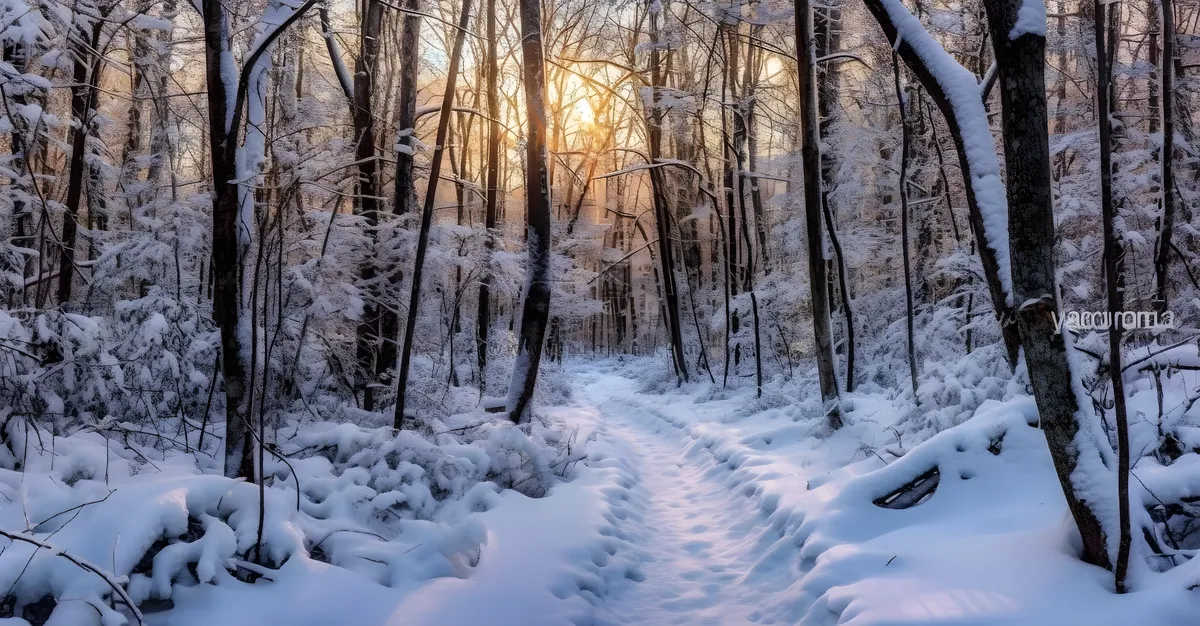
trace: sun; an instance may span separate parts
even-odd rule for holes
[[[573,109],[573,118],[576,124],[589,127],[595,124],[595,114],[591,105],[586,98],[582,98],[575,103]]]

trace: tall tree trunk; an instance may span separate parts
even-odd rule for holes
[[[1112,76],[1109,38],[1116,35],[1107,28],[1106,13],[1113,8],[1101,0],[1096,0],[1094,6],[1097,77],[1097,110],[1099,129],[1101,200],[1104,238],[1103,256],[1108,311],[1115,316],[1122,310],[1124,299],[1124,269],[1122,245],[1117,230],[1117,210],[1114,205],[1112,186],[1112,130],[1110,106]],[[1115,589],[1119,593],[1124,593],[1131,544],[1128,476],[1130,468],[1128,418],[1123,380],[1121,351],[1122,325],[1114,322],[1109,326],[1109,366],[1112,382],[1118,446],[1117,476],[1118,480],[1119,536],[1117,557],[1114,566]]]
[[[901,209],[901,241],[903,274],[906,300],[906,326],[907,352],[912,392],[915,400],[918,386],[918,373],[915,343],[914,306],[914,293],[910,259],[909,230],[909,211],[908,179],[912,133],[906,102],[900,79],[900,61],[894,50],[892,55],[894,84],[900,115],[902,131],[901,156],[901,164],[899,182],[899,194]]]
[[[498,65],[496,17],[496,0],[486,0],[486,99],[489,122],[485,197],[486,259],[480,281],[477,307],[476,333],[480,387],[480,394],[485,393],[487,384],[487,370],[488,342],[491,324],[491,272],[492,252],[495,247],[495,229],[497,225],[497,202],[499,175],[500,146],[504,138],[503,131],[499,121]]]
[[[35,244],[33,234],[33,207],[25,200],[31,196],[28,147],[26,143],[28,136],[27,121],[21,122],[15,119],[12,122],[13,128],[10,135],[11,170],[16,173],[16,177],[9,180],[15,191],[12,195],[15,226],[14,246],[20,248],[33,249]],[[22,74],[26,71],[28,63],[28,52],[26,43],[11,41],[4,44],[3,57],[5,62],[11,64],[18,73]],[[28,102],[24,89],[13,92],[5,91],[0,96],[10,98],[15,105],[22,107]],[[26,257],[22,267],[22,277],[27,285],[34,272],[33,257]],[[28,306],[25,290],[20,288],[22,306]],[[10,308],[16,308],[16,302],[9,302]]]
[[[79,210],[84,188],[85,164],[88,138],[91,134],[92,114],[98,99],[98,89],[102,60],[97,54],[105,19],[92,19],[90,30],[83,21],[73,24],[78,40],[73,50],[74,64],[71,92],[71,106],[74,123],[71,134],[72,139],[68,173],[68,184],[63,221],[59,268],[58,295],[59,305],[65,307],[70,302],[74,277]],[[107,16],[112,7],[101,8],[101,18]],[[74,20],[83,19],[77,15]]]
[[[400,80],[397,97],[398,116],[397,165],[394,184],[393,211],[395,215],[406,215],[413,211],[416,203],[413,166],[416,147],[416,100],[418,92],[418,79],[421,17],[412,13],[405,13],[402,24],[400,58]],[[390,307],[384,307],[380,312],[380,333],[381,339],[377,361],[377,375],[381,375],[388,369],[396,366],[398,353],[396,340],[399,333],[399,317]],[[413,12],[420,10],[420,0],[406,0],[404,7]],[[400,282],[401,272],[397,267],[390,278],[393,284]]]
[[[843,425],[838,404],[839,395],[833,351],[827,284],[828,280],[822,219],[822,187],[815,43],[813,39],[813,12],[808,0],[794,0],[800,114],[802,126],[802,158],[809,269],[810,295],[820,390],[830,427],[836,429]]]
[[[373,103],[374,81],[378,60],[383,10],[383,4],[376,0],[365,0],[360,19],[360,44],[353,81],[353,95],[352,110],[355,135],[355,154],[358,170],[356,202],[359,214],[364,217],[373,243],[377,233],[379,201]],[[362,319],[356,330],[356,354],[359,365],[359,381],[362,389],[364,410],[374,411],[374,387],[377,382],[377,358],[380,329],[378,298],[379,290],[373,285],[376,273],[373,259],[369,259],[360,266],[360,280],[368,295]]]
[[[1163,33],[1162,38],[1162,59],[1160,68],[1163,141],[1159,156],[1161,168],[1161,215],[1155,259],[1155,282],[1156,286],[1154,304],[1156,311],[1162,313],[1167,310],[1170,261],[1172,249],[1172,235],[1175,223],[1177,197],[1173,163],[1175,122],[1174,117],[1174,82],[1175,70],[1174,63],[1176,33],[1174,19],[1173,0],[1161,0]]]
[[[667,186],[662,167],[652,167],[649,171],[651,181],[654,210],[658,233],[658,247],[666,316],[665,323],[675,370],[679,379],[685,383],[689,380],[682,336],[677,282],[675,273],[674,250],[670,237],[671,223]],[[660,90],[663,84],[658,23],[659,16],[657,11],[651,7],[649,16],[651,88],[651,102],[647,117],[650,165],[657,164],[661,158],[662,126],[664,116],[660,104],[661,95]]]
[[[410,369],[412,346],[419,308],[422,274],[427,252],[436,194],[454,100],[455,88],[463,43],[469,18],[471,0],[464,0],[462,6],[447,73],[429,176],[423,208],[412,277],[407,320],[400,357],[394,425],[394,429],[401,430],[405,419],[406,392]],[[397,200],[403,201],[398,189]]]
[[[837,156],[830,151],[821,152],[822,192],[822,209],[833,250],[837,269],[841,311],[844,315],[846,328],[846,379],[845,386],[847,393],[855,390],[856,340],[853,309],[854,305],[849,288],[848,266],[836,233],[834,202],[833,194],[836,188],[835,171],[837,164]],[[839,113],[838,105],[840,78],[838,64],[826,64],[821,75],[818,97],[819,122],[822,137],[830,136],[830,128]],[[837,52],[841,39],[841,8],[830,6],[814,9],[814,39],[818,58]]]
[[[1054,228],[1044,68],[1045,31],[1029,28],[1014,32],[1021,0],[985,3],[999,72],[1005,157],[1008,165],[1007,188],[1011,258],[1020,260],[1011,266],[1017,317],[1028,373],[1041,418],[1041,423],[1065,498],[1081,536],[1084,561],[1111,569],[1104,529],[1090,503],[1078,493],[1072,478],[1083,454],[1094,464],[1106,457],[1083,414],[1065,339],[1056,324],[1059,309],[1054,257]]]
[[[205,54],[209,117],[209,148],[214,186],[213,209],[213,246],[212,275],[214,285],[212,311],[221,336],[221,368],[225,386],[226,410],[224,474],[229,477],[253,478],[254,472],[252,430],[249,423],[250,413],[244,401],[248,385],[239,332],[240,315],[238,223],[239,203],[236,176],[236,135],[228,125],[228,103],[237,87],[230,82],[235,71],[229,48],[228,16],[222,3],[216,0],[205,0],[202,7],[205,32]]]
[[[540,0],[520,0],[520,13],[523,72],[527,123],[525,184],[529,263],[519,335],[518,351],[509,387],[506,409],[511,420],[516,423],[526,421],[530,413],[542,352],[551,301],[550,270],[551,244],[551,194],[548,151],[546,142],[547,124],[545,97],[545,75],[542,42],[542,20]]]
[[[172,31],[168,30],[159,34],[160,51],[154,73],[157,83],[153,96],[153,123],[150,134],[149,157],[146,180],[137,200],[137,205],[143,206],[157,197],[158,188],[164,170],[171,171],[172,178],[175,174],[171,166],[173,151],[173,146],[170,134],[170,110],[167,96],[171,79],[170,66],[173,56]],[[176,0],[165,0],[162,5],[161,14],[163,19],[174,20],[178,12]]]

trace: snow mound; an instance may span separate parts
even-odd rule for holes
[[[588,486],[562,482],[575,476],[587,454],[582,441],[556,424],[539,421],[521,426],[481,413],[454,417],[466,425],[454,429],[437,420],[438,435],[324,422],[293,423],[282,427],[264,462],[267,488],[203,472],[217,463],[198,452],[122,445],[86,429],[64,437],[18,420],[9,420],[0,449],[0,542],[0,620],[28,624],[114,625],[134,623],[256,624],[293,614],[288,624],[340,624],[334,609],[350,607],[356,624],[387,624],[395,607],[433,580],[487,575],[511,548],[487,546],[505,533],[488,527],[494,517],[516,525],[544,504],[540,498],[559,485],[583,494]],[[592,584],[581,574],[581,589]]]

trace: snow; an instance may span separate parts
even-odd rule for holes
[[[1041,37],[1046,37],[1047,20],[1046,7],[1043,0],[1023,0],[1017,16],[1016,22],[1009,34],[1009,39],[1014,40],[1026,34],[1031,34]]]
[[[59,556],[75,554],[124,584],[136,602],[171,599],[171,609],[146,612],[150,626],[251,626],[267,622],[311,626],[348,623],[365,626],[703,624],[1006,625],[1082,623],[1101,625],[1188,623],[1200,608],[1200,595],[1188,590],[1200,577],[1190,563],[1162,573],[1135,566],[1133,594],[1113,594],[1111,573],[1078,561],[1079,544],[1038,424],[1037,406],[1018,383],[995,389],[967,358],[921,384],[922,409],[877,387],[843,396],[844,428],[829,432],[816,390],[769,384],[761,401],[750,388],[723,391],[702,385],[658,388],[662,363],[645,358],[566,364],[574,395],[568,404],[539,409],[546,419],[520,428],[484,412],[459,415],[433,425],[446,433],[470,426],[470,439],[327,422],[288,423],[279,430],[287,465],[269,456],[264,566],[246,562],[258,535],[257,486],[207,473],[191,454],[143,452],[155,467],[95,433],[35,437],[10,421],[9,446],[25,455],[23,472],[0,469],[0,528],[37,537],[54,551],[13,543],[0,552],[0,586],[12,586],[23,604],[50,593],[60,600],[50,624],[120,624],[122,608],[109,609],[107,584]],[[1190,453],[1168,468],[1148,456],[1136,470],[1135,511],[1152,496],[1173,500],[1200,494],[1200,462]],[[935,468],[939,479],[933,493],[909,509],[878,504]],[[1145,362],[1191,363],[1195,346],[1166,346],[1133,355]],[[1130,414],[1154,414],[1155,388],[1142,378],[1130,384]],[[1156,441],[1156,423],[1134,420],[1133,446]],[[1163,382],[1169,390],[1194,387],[1200,377],[1184,372]],[[561,432],[572,432],[573,451],[551,454]],[[1175,407],[1163,419],[1179,425],[1187,408]],[[158,321],[151,316],[144,323],[153,338]],[[503,488],[544,484],[546,490]],[[245,583],[248,571],[265,577]]]

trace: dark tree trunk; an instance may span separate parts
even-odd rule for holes
[[[1045,36],[1027,32],[1010,40],[1021,2],[1017,0],[986,3],[999,73],[1006,163],[1011,258],[1020,261],[1012,265],[1015,302],[1022,303],[1016,312],[1028,373],[1051,455],[1070,511],[1081,535],[1084,561],[1111,569],[1105,532],[1090,503],[1077,494],[1072,478],[1082,454],[1096,454],[1095,442],[1079,435],[1081,411],[1064,337],[1055,324],[1059,310],[1054,257],[1054,224],[1044,72]]]
[[[373,104],[374,80],[378,61],[383,5],[375,0],[365,0],[360,20],[360,44],[353,81],[352,113],[355,135],[355,156],[358,166],[358,174],[356,202],[359,214],[365,218],[372,240],[377,236],[379,202],[376,147]],[[362,320],[356,331],[356,354],[360,369],[358,377],[363,395],[363,409],[369,411],[374,410],[374,387],[377,382],[377,358],[380,329],[378,298],[379,290],[373,285],[376,273],[372,258],[360,266],[361,282],[367,294]]]
[[[1155,309],[1160,313],[1166,312],[1168,305],[1168,287],[1172,238],[1175,222],[1177,198],[1173,162],[1175,122],[1174,117],[1174,75],[1175,69],[1173,65],[1176,35],[1172,0],[1162,0],[1162,60],[1160,68],[1163,140],[1159,157],[1161,166],[1162,216],[1160,221],[1155,261],[1156,288],[1154,302]]]
[[[491,324],[491,252],[495,247],[494,230],[497,225],[497,201],[499,178],[500,145],[503,141],[503,131],[499,122],[498,63],[496,17],[496,0],[486,0],[486,35],[487,40],[486,99],[489,122],[485,200],[485,217],[487,260],[481,276],[478,296],[476,330],[480,391],[481,395],[486,391],[487,373],[488,342]]]
[[[33,209],[23,199],[31,195],[27,178],[30,174],[26,142],[27,136],[26,125],[13,118],[13,129],[10,135],[11,169],[18,175],[11,179],[11,184],[17,192],[13,194],[13,213],[15,224],[15,236],[12,243],[18,248],[34,249],[33,224]],[[4,61],[12,65],[18,73],[24,73],[28,63],[28,52],[25,45],[16,41],[5,44],[3,51]],[[15,105],[22,108],[27,102],[27,98],[23,90],[12,93],[6,91],[4,95],[10,98]],[[34,264],[31,257],[27,257],[22,267],[22,276],[28,285],[28,279],[34,275]],[[24,290],[16,290],[21,293],[22,304],[25,304]],[[16,304],[10,301],[9,308],[16,308]]]
[[[397,98],[398,115],[397,166],[394,184],[393,211],[395,215],[406,215],[414,209],[416,200],[413,173],[416,125],[416,106],[421,17],[412,13],[406,13],[403,18],[401,37],[400,62],[400,79]],[[376,363],[378,376],[397,365],[397,339],[399,332],[399,318],[390,306],[380,310],[380,344]],[[406,0],[404,7],[410,11],[417,11],[420,7],[420,0]],[[389,280],[393,285],[401,281],[401,271],[395,267]]]
[[[822,184],[815,44],[813,37],[813,12],[808,0],[794,0],[800,113],[802,128],[802,159],[809,268],[810,298],[814,330],[814,339],[821,395],[831,428],[841,428],[842,421],[838,404],[839,395],[833,351],[827,283],[827,266],[824,256],[824,234],[822,220]]]
[[[846,392],[853,392],[855,388],[856,345],[852,296],[849,289],[848,269],[836,230],[833,196],[836,186],[834,175],[837,163],[835,155],[830,152],[821,152],[822,189],[822,209],[833,249],[837,270],[841,309],[845,319],[846,331]],[[830,127],[838,114],[840,78],[837,64],[827,64],[823,69],[819,86],[818,103],[819,121],[822,137],[830,136]],[[818,58],[836,52],[841,42],[841,8],[831,6],[814,9],[814,39]]]
[[[1116,316],[1123,308],[1124,296],[1124,269],[1122,245],[1117,232],[1117,211],[1113,201],[1112,178],[1112,130],[1110,104],[1112,76],[1109,38],[1115,35],[1107,29],[1106,14],[1112,6],[1097,0],[1094,5],[1097,78],[1097,110],[1099,129],[1101,200],[1104,238],[1103,257],[1108,311]],[[1120,323],[1111,323],[1109,330],[1109,370],[1111,374],[1118,445],[1118,479],[1119,537],[1117,558],[1114,566],[1115,588],[1118,593],[1124,593],[1131,544],[1128,476],[1130,467],[1128,421],[1128,414],[1123,382],[1121,349],[1122,327]]]
[[[398,127],[399,131],[397,161],[397,172],[395,180],[395,196],[393,210],[397,215],[407,214],[415,208],[416,201],[413,171],[416,125],[416,100],[418,93],[419,54],[421,17],[407,12],[403,19],[400,58],[400,81],[398,93]],[[406,0],[404,7],[410,11],[420,11],[420,0]]]
[[[433,153],[422,213],[412,277],[407,320],[400,357],[394,425],[397,430],[402,429],[405,417],[406,392],[410,369],[412,346],[419,307],[422,273],[427,252],[436,194],[454,100],[455,88],[463,43],[469,18],[471,0],[464,0],[450,58]],[[398,193],[397,200],[403,201],[403,197]]]
[[[649,171],[652,188],[653,202],[658,234],[658,249],[662,272],[664,303],[667,319],[665,319],[674,366],[679,379],[685,382],[689,380],[681,330],[677,282],[675,274],[674,249],[670,239],[671,225],[669,203],[663,169],[659,167],[652,167]],[[659,47],[658,14],[652,11],[649,16],[650,28],[651,109],[647,113],[650,165],[658,163],[661,153],[663,113],[659,105],[663,80]]]
[[[67,194],[65,201],[59,269],[58,298],[59,306],[67,306],[70,300],[74,278],[79,210],[84,188],[85,164],[88,138],[91,134],[92,114],[98,99],[98,89],[102,59],[96,55],[105,20],[95,19],[89,31],[82,23],[74,26],[78,40],[73,49],[74,63],[71,92],[71,109],[75,124],[72,129],[71,153],[69,161]],[[102,17],[109,13],[110,7],[101,10]]]
[[[506,408],[510,419],[517,424],[528,419],[535,389],[549,314],[551,297],[550,274],[551,240],[551,194],[548,151],[546,141],[547,129],[541,7],[539,0],[520,0],[522,56],[527,121],[525,185],[529,264],[519,335],[518,351],[510,383]]]
[[[242,344],[238,331],[241,308],[239,284],[239,253],[237,226],[239,208],[238,187],[236,183],[236,135],[227,124],[228,89],[233,86],[225,84],[226,70],[233,70],[227,57],[229,44],[228,17],[223,5],[216,0],[205,0],[202,7],[205,32],[205,54],[209,117],[209,148],[214,183],[212,240],[213,316],[221,334],[221,360],[226,400],[225,452],[224,474],[229,477],[253,478],[254,473],[252,435],[250,412],[244,402],[248,383],[242,356]]]
[[[909,232],[909,212],[908,177],[912,136],[912,130],[900,77],[900,64],[897,54],[893,51],[892,59],[895,91],[899,108],[902,131],[901,163],[899,183],[902,261],[906,301],[906,324],[907,352],[912,390],[915,400],[918,386],[918,373],[915,343],[914,304],[914,293],[910,257]]]

